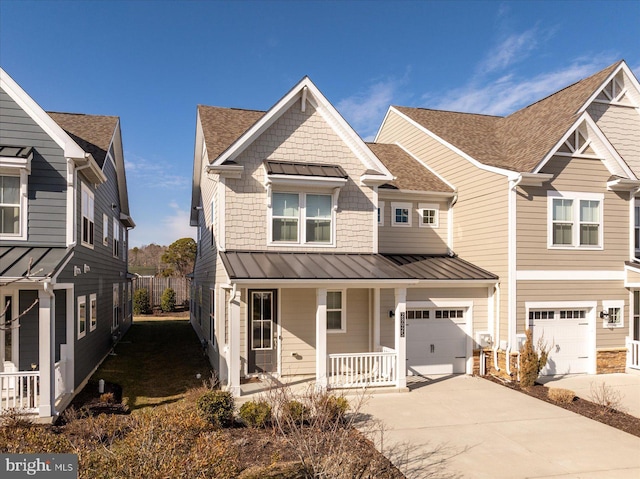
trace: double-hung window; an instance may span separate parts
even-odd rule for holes
[[[95,294],[91,294],[90,297],[90,331],[94,331],[96,329],[97,325],[97,295]]]
[[[548,193],[549,224],[548,233],[548,244],[550,248],[573,249],[601,249],[603,245],[603,195],[590,193],[561,193],[553,191]]]
[[[113,256],[117,258],[119,257],[120,239],[120,226],[118,220],[115,218],[113,218]]]
[[[81,243],[92,248],[94,244],[94,193],[84,184],[82,184],[81,191],[81,211],[82,215],[81,234]]]
[[[0,175],[0,235],[5,236],[19,236],[21,233],[21,180],[19,176]]]
[[[77,338],[80,339],[86,335],[87,319],[86,296],[79,296],[77,299]]]
[[[343,291],[327,291],[327,332],[345,332],[346,328],[345,307],[344,302],[345,296]]]
[[[275,192],[272,195],[271,220],[271,243],[332,244],[334,223],[333,214],[333,200],[330,194],[315,194]]]

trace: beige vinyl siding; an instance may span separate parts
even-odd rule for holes
[[[601,349],[625,347],[625,337],[629,335],[630,312],[629,307],[629,293],[624,287],[623,281],[518,281],[517,287],[518,291],[517,314],[519,320],[517,326],[517,333],[524,333],[527,321],[525,302],[564,302],[593,301],[597,302],[596,311],[596,348]],[[619,328],[611,328],[603,327],[603,321],[599,317],[603,301],[624,301],[624,326]]]
[[[407,301],[430,301],[436,304],[441,303],[454,304],[458,301],[461,306],[471,302],[473,309],[472,319],[474,336],[476,331],[488,331],[488,288],[484,286],[479,287],[429,288],[407,288]],[[395,319],[389,317],[389,311],[395,310],[395,296],[394,289],[382,289],[380,296],[380,322],[381,328],[380,337],[381,345],[386,347],[395,348],[394,329]]]
[[[640,115],[637,109],[623,106],[609,105],[601,103],[592,103],[587,110],[601,130],[637,176],[640,176]]]
[[[550,189],[561,192],[586,193],[598,193],[604,195],[603,210],[603,250],[553,249],[547,247],[548,229],[548,211],[547,188],[520,188],[517,203],[518,224],[517,229],[517,270],[622,270],[629,253],[629,211],[628,194],[607,191],[606,182],[610,174],[600,160],[554,157],[542,171],[554,175]]]
[[[373,192],[370,188],[359,186],[359,178],[367,169],[315,109],[307,102],[306,112],[302,112],[298,101],[257,139],[237,158],[236,162],[245,167],[241,179],[226,179],[226,249],[295,251],[372,252],[373,248],[374,209]],[[338,164],[346,171],[350,179],[340,192],[336,217],[336,247],[309,247],[302,244],[298,246],[268,246],[268,211],[264,169],[262,165],[264,160]],[[301,191],[296,188],[274,187],[274,191]],[[323,193],[331,193],[333,189],[323,189]]]
[[[315,341],[316,289],[282,289],[281,294],[281,310],[280,314],[281,324],[281,341],[282,375],[304,375],[315,374]]]
[[[448,224],[448,202],[425,199],[417,200],[409,196],[405,197],[386,197],[381,193],[378,201],[384,201],[384,225],[378,227],[379,233],[379,253],[388,253],[441,254],[446,254],[448,250],[447,240]],[[412,203],[412,227],[392,226],[392,220],[393,216],[392,203]],[[418,212],[420,204],[433,204],[438,205],[438,227],[420,226],[421,217]]]
[[[408,150],[440,175],[458,190],[458,200],[453,209],[453,251],[461,257],[501,277],[501,336],[506,336],[508,324],[507,320],[508,302],[508,199],[509,185],[506,176],[480,169],[467,160],[406,121],[394,112],[390,112],[377,139],[380,143],[397,143]]]
[[[348,289],[343,291],[343,295],[346,291],[346,316],[343,310],[343,320],[346,320],[346,332],[327,332],[327,354],[342,353],[348,353],[369,352],[369,293],[368,289]]]

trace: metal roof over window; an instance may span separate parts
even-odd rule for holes
[[[265,160],[264,165],[268,175],[281,175],[304,176],[308,176],[330,178],[348,178],[348,175],[342,167],[338,165],[310,163],[287,162],[277,161]]]
[[[30,247],[8,246],[0,246],[0,278],[8,278],[13,279],[27,277],[36,279],[50,277],[54,275],[67,257],[71,253],[71,249],[64,247]]]
[[[31,147],[20,146],[16,146],[0,145],[0,157],[11,158],[28,158],[32,154],[33,148]]]
[[[300,280],[313,281],[317,280],[380,281],[403,280],[407,281],[434,280],[450,281],[455,280],[482,280],[492,282],[498,280],[497,276],[454,256],[361,254],[333,253],[252,252],[247,251],[229,251],[219,253],[230,280]]]

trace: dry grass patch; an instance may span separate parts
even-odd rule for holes
[[[562,388],[548,388],[548,396],[550,400],[556,403],[567,404],[573,402],[576,397],[574,391]]]

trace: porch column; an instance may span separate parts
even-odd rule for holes
[[[229,347],[230,351],[229,358],[228,385],[228,390],[236,397],[241,396],[240,381],[240,373],[241,365],[240,356],[241,352],[240,343],[240,310],[241,292],[237,289],[234,294],[233,290],[229,303]]]
[[[317,289],[316,316],[316,387],[325,389],[328,383],[327,380],[327,289]]]
[[[377,351],[380,347],[380,288],[374,288],[373,291],[373,351]]]
[[[406,288],[395,288],[395,302],[396,306],[395,313],[395,323],[394,327],[395,349],[397,356],[397,375],[396,386],[399,388],[406,388],[406,306]]]
[[[53,354],[55,350],[55,300],[46,290],[49,286],[45,284],[45,289],[38,292],[39,322],[39,370],[40,374],[39,417],[52,417],[55,413],[55,366]]]

